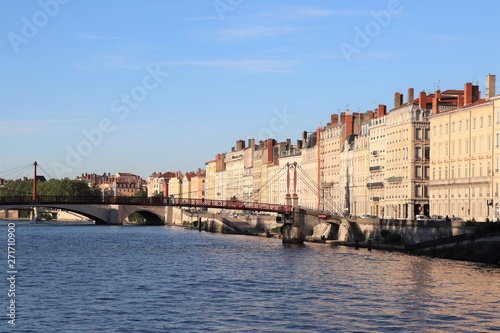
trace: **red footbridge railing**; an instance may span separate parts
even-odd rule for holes
[[[108,196],[101,197],[91,196],[37,196],[35,199],[30,196],[0,196],[0,205],[24,205],[28,206],[33,205],[41,206],[46,205],[75,204],[108,204],[131,205],[156,206],[200,207],[257,211],[284,213],[288,213],[292,211],[292,207],[287,205],[253,202],[246,202],[235,200],[196,199],[188,198],[141,197],[134,197],[120,196],[116,197]]]

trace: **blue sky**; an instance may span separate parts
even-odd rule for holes
[[[322,1],[202,0],[168,1],[44,0],[34,1],[0,0],[0,178],[13,178],[32,175],[31,170],[22,175],[15,173],[16,168],[37,161],[47,175],[54,178],[75,177],[82,173],[129,172],[148,177],[152,172],[174,170],[189,171],[201,168],[218,153],[228,152],[238,139],[299,139],[302,131],[312,131],[328,122],[331,114],[348,109],[353,112],[372,110],[380,103],[392,108],[394,92],[406,93],[409,87],[430,92],[436,89],[462,89],[465,82],[478,82],[484,95],[484,77],[490,73],[500,77],[500,0],[462,1],[396,0],[346,1]]]

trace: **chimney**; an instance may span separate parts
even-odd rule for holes
[[[366,120],[370,120],[374,118],[374,111],[370,111],[372,110],[366,112],[366,116],[365,118]]]
[[[480,95],[479,86],[477,85],[473,85],[472,88],[472,102],[475,102],[479,100],[480,99]]]
[[[495,96],[495,82],[496,76],[491,74],[488,74],[486,77],[486,100],[488,100],[493,97]]]
[[[303,131],[302,134],[302,141],[305,142],[306,142],[307,138],[307,131]]]
[[[457,108],[459,108],[463,106],[463,95],[459,94],[457,97]]]
[[[414,100],[414,89],[412,88],[408,88],[408,104],[413,104]]]
[[[248,138],[248,147],[251,149],[255,149],[255,140],[254,138],[250,138],[249,140]]]
[[[240,140],[236,141],[236,151],[239,151],[244,149],[245,147],[245,141],[243,140]]]
[[[431,113],[435,115],[436,114],[438,113],[439,109],[439,102],[441,97],[440,90],[437,90],[435,93],[433,98],[432,99],[432,109]]]
[[[347,112],[341,112],[340,115],[340,122],[343,126],[344,125],[346,120],[345,121],[346,113]]]
[[[396,108],[400,107],[403,103],[403,94],[396,92],[394,96],[394,108]]]
[[[303,141],[301,140],[297,140],[296,148],[299,150],[302,149]]]
[[[379,104],[378,107],[377,112],[377,116],[378,118],[383,117],[386,113],[386,106],[382,104]]]
[[[333,125],[338,124],[338,114],[332,114],[331,117],[331,124]]]
[[[468,105],[472,103],[472,83],[469,82],[464,85],[464,105]]]
[[[345,135],[346,137],[353,133],[354,128],[353,115],[348,114],[348,115],[345,116]]]
[[[422,110],[426,109],[426,95],[425,91],[423,91],[419,93],[419,108]]]
[[[274,160],[273,156],[274,150],[274,140],[272,139],[267,139],[267,161],[268,163],[272,163]]]

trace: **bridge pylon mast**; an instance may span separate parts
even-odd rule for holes
[[[32,199],[35,200],[36,200],[37,192],[37,187],[36,189],[37,183],[37,162],[35,161],[33,165],[34,165],[34,169],[33,186]]]

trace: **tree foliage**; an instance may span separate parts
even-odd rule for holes
[[[137,190],[134,194],[134,197],[147,197],[147,193],[145,191],[141,190]]]
[[[37,181],[37,195],[44,196],[100,196],[100,189],[95,186],[91,188],[88,186],[87,182],[78,180],[71,180],[67,178],[62,179],[52,179],[48,181]],[[0,190],[0,196],[32,196],[33,184],[32,180],[17,180],[5,184]]]

